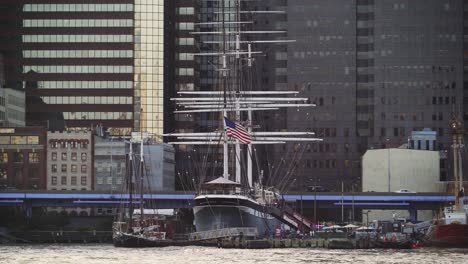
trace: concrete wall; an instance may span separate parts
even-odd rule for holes
[[[379,149],[377,150],[368,150],[363,157],[363,183],[362,187],[363,191],[392,192],[402,189],[409,189],[418,192],[437,192],[444,191],[443,186],[439,181],[440,162],[439,153],[436,151],[412,150],[408,149]]]
[[[445,189],[445,185],[439,181],[440,165],[439,151],[431,151],[404,149],[379,149],[377,150],[369,150],[364,154],[362,162],[363,166],[363,183],[362,187],[364,192],[374,191],[377,192],[393,192],[402,189],[408,189],[417,192],[443,192]],[[376,220],[390,220],[395,217],[409,218],[409,212],[403,210],[364,210],[363,219],[367,219],[366,212],[368,211],[368,217],[369,221]],[[418,212],[418,220],[420,221],[433,219],[433,211],[422,210]]]

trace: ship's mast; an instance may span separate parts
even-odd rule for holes
[[[129,218],[128,227],[129,231],[132,227],[133,223],[133,184],[132,185],[133,177],[133,157],[132,142],[130,139],[130,143],[128,156],[127,161],[128,159],[128,168],[127,170],[129,175],[127,175],[127,184],[129,191]]]
[[[453,168],[454,172],[454,182],[455,204],[455,208],[460,211],[464,210],[463,209],[464,203],[463,204],[464,196],[463,175],[461,153],[461,149],[464,147],[463,142],[463,126],[461,122],[457,116],[451,122],[452,137],[453,145],[452,143],[453,155],[453,160],[454,164]]]
[[[247,145],[247,151],[242,153],[242,146],[239,140],[227,137],[226,127],[224,123],[224,130],[210,133],[175,133],[167,134],[163,136],[174,136],[183,141],[169,142],[170,144],[191,145],[216,145],[221,138],[223,142],[223,177],[227,179],[229,175],[229,145],[234,145],[235,151],[235,172],[236,182],[241,183],[241,160],[247,159],[247,183],[243,186],[253,187],[252,174],[252,164],[253,152],[252,144],[281,144],[291,141],[322,141],[321,139],[310,137],[314,133],[308,132],[254,132],[252,126],[253,111],[266,111],[289,107],[310,107],[315,105],[310,103],[308,98],[295,97],[299,92],[291,91],[255,91],[248,85],[253,81],[250,75],[249,83],[244,87],[242,83],[243,61],[247,62],[247,68],[250,72],[254,61],[253,55],[263,54],[265,52],[253,50],[252,44],[277,44],[295,42],[284,38],[264,39],[260,37],[280,34],[284,35],[287,31],[275,30],[256,31],[252,30],[244,30],[242,26],[248,24],[254,24],[253,21],[243,20],[249,15],[253,16],[259,14],[284,14],[284,11],[242,11],[242,1],[252,1],[250,0],[239,0],[225,1],[215,1],[221,6],[221,10],[214,13],[222,16],[215,22],[209,22],[197,23],[197,25],[210,26],[214,30],[191,32],[191,34],[200,36],[204,35],[219,36],[213,40],[202,40],[203,44],[217,45],[218,50],[193,54],[195,56],[215,56],[219,58],[220,86],[218,91],[180,91],[176,93],[182,97],[170,99],[176,102],[178,109],[175,113],[210,113],[214,112],[221,113],[227,117],[228,113],[235,117],[235,122],[239,122],[244,116],[242,112],[246,113],[247,130],[252,137],[251,143]],[[244,35],[259,36],[260,38],[241,40]],[[190,94],[193,97],[185,97]],[[229,3],[228,8],[225,3]]]

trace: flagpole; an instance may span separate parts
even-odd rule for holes
[[[235,147],[236,173],[236,181],[237,183],[241,183],[241,163],[240,165],[241,157],[241,153],[240,142],[237,138]],[[236,121],[240,121],[240,111],[237,110],[236,113]],[[236,99],[236,109],[240,109],[238,108],[240,107],[238,99]]]
[[[252,146],[253,145],[249,144],[247,146],[248,151],[247,152],[247,175],[249,187],[251,187],[253,186],[252,177],[252,161],[253,155],[252,150]],[[247,130],[250,135],[252,135],[252,111],[248,111],[248,125]]]
[[[223,153],[223,176],[226,180],[227,179],[229,178],[228,169],[228,147],[227,128],[225,120],[224,122],[224,117],[226,117],[227,113],[226,111],[223,111],[223,116],[224,130],[224,134]]]

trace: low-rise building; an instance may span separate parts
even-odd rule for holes
[[[0,127],[25,127],[25,95],[24,91],[17,90],[9,88],[0,88]]]
[[[93,190],[93,140],[91,131],[85,130],[79,131],[53,132],[47,132],[47,142],[48,146],[47,157],[47,190]]]
[[[46,189],[46,129],[39,127],[12,127],[10,128],[0,128],[0,188],[23,189]]]
[[[94,181],[95,190],[108,192],[121,191],[122,189],[122,184],[125,183],[126,163],[126,144],[122,138],[114,138],[106,139],[101,137],[95,136],[94,155]]]

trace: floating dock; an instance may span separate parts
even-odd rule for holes
[[[339,238],[325,239],[319,238],[317,239],[274,239],[252,240],[227,239],[221,240],[218,246],[224,248],[237,248],[254,249],[277,248],[317,248],[340,249],[367,249],[376,247],[375,240],[346,238]]]

